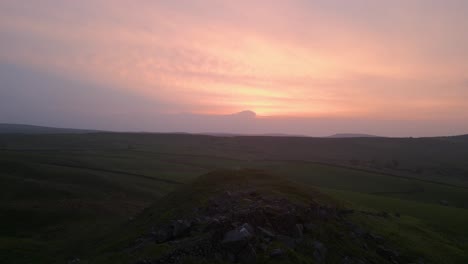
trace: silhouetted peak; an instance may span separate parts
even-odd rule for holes
[[[256,117],[256,113],[252,111],[248,110],[244,110],[246,111],[242,111],[234,114],[232,115],[246,118],[254,118]]]

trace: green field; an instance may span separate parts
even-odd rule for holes
[[[362,138],[352,139],[331,139],[264,137],[220,137],[168,134],[92,133],[88,134],[27,135],[0,135],[0,263],[63,263],[76,257],[88,256],[99,242],[107,243],[109,235],[122,228],[145,208],[158,203],[158,199],[193,182],[198,176],[217,169],[231,169],[254,168],[283,177],[305,188],[318,189],[345,204],[355,208],[401,214],[399,219],[389,223],[376,220],[356,219],[366,223],[405,247],[427,257],[429,263],[464,263],[468,256],[468,153],[468,141],[466,137],[413,139]]]

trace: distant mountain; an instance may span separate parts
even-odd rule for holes
[[[244,118],[256,118],[256,113],[250,110],[245,110],[243,111],[229,115],[230,116],[236,116]]]
[[[366,134],[350,133],[340,133],[329,136],[328,138],[362,138],[377,137],[381,137],[379,136]]]
[[[436,137],[437,139],[448,140],[453,142],[457,142],[468,143],[468,134],[464,135],[451,136],[441,137]]]
[[[308,137],[310,136],[302,135],[289,134],[275,133],[253,134],[232,133],[218,133],[212,132],[214,133],[206,132],[204,133],[196,133],[194,134],[202,135],[206,135],[220,137],[228,137],[247,136],[251,136],[270,137]]]
[[[40,126],[20,124],[0,124],[0,134],[79,134],[88,133],[101,132],[97,130],[74,129],[68,128],[59,128]]]

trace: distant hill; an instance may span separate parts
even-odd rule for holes
[[[74,129],[68,128],[59,128],[40,126],[20,124],[0,124],[0,134],[78,134],[89,133],[100,132],[97,130]]]
[[[446,140],[459,143],[468,143],[468,134],[464,135],[451,136],[441,137],[437,137],[437,139]]]
[[[337,133],[339,134],[335,134],[328,137],[331,138],[362,138],[377,137],[381,137],[379,136],[366,134],[350,133]]]
[[[198,135],[204,135],[222,137],[228,137],[247,136],[255,136],[274,137],[308,137],[310,136],[302,135],[289,134],[275,133],[253,134],[232,133],[218,133],[212,132],[214,133],[206,132],[204,133],[198,133]]]

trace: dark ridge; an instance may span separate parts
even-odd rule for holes
[[[31,125],[21,124],[0,124],[0,134],[83,134],[90,133],[103,132],[98,130],[79,129],[67,128],[61,128],[42,126]]]

